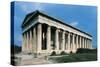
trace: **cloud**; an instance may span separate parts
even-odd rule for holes
[[[69,24],[75,27],[79,24],[77,21],[76,21],[72,22]]]
[[[33,11],[34,10],[43,10],[44,9],[42,5],[41,7],[41,3],[34,3],[26,4],[28,3],[24,3],[20,5],[21,9],[25,12],[28,13]]]
[[[27,6],[25,5],[21,5],[22,10],[25,12],[29,11],[28,10]]]
[[[36,9],[40,10],[44,9],[42,5],[40,4],[42,3],[35,3],[37,4],[33,4],[35,5],[34,9]]]
[[[24,4],[23,4],[20,6],[22,10],[23,11],[27,13],[28,13],[32,10],[32,6],[30,9],[30,5]]]

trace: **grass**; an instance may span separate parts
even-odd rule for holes
[[[75,54],[70,54],[66,56],[56,57],[54,57],[48,58],[58,63],[63,63],[70,62],[74,62],[87,61],[96,61],[97,59],[97,53],[79,53]]]

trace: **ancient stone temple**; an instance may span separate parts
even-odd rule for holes
[[[65,23],[58,19],[54,18],[50,16],[49,16],[43,12],[37,10],[31,13],[27,14],[22,24],[22,34],[23,38],[22,51],[33,53],[40,54],[49,54],[54,51],[58,54],[62,52],[63,51],[67,53],[73,52],[74,53],[76,52],[78,48],[86,48],[91,49],[92,47],[92,36],[89,34],[76,28]]]

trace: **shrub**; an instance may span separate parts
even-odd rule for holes
[[[97,54],[95,53],[77,53],[79,54],[73,53],[75,54],[69,54],[69,56],[65,56],[57,57],[52,57],[51,59],[56,62],[59,63],[71,62],[75,62],[86,61],[96,61],[97,59]]]
[[[50,56],[55,56],[57,54],[55,53],[57,52],[53,51]]]
[[[70,54],[73,54],[72,50],[71,52],[70,50]]]
[[[97,51],[97,49],[89,49],[83,48],[79,48],[76,53],[96,53]]]
[[[23,50],[22,49],[20,46],[14,45],[9,46],[11,47],[11,54],[14,54],[19,53]]]
[[[89,51],[89,49],[80,48],[76,50],[78,51],[75,53],[88,53]]]
[[[63,51],[59,54],[62,55],[66,55],[67,53]]]
[[[33,53],[29,52],[28,55],[31,55]]]

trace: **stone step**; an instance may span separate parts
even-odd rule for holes
[[[43,57],[39,58],[28,59],[21,61],[22,63],[22,65],[26,65],[33,64],[43,64],[47,63],[47,60]]]

